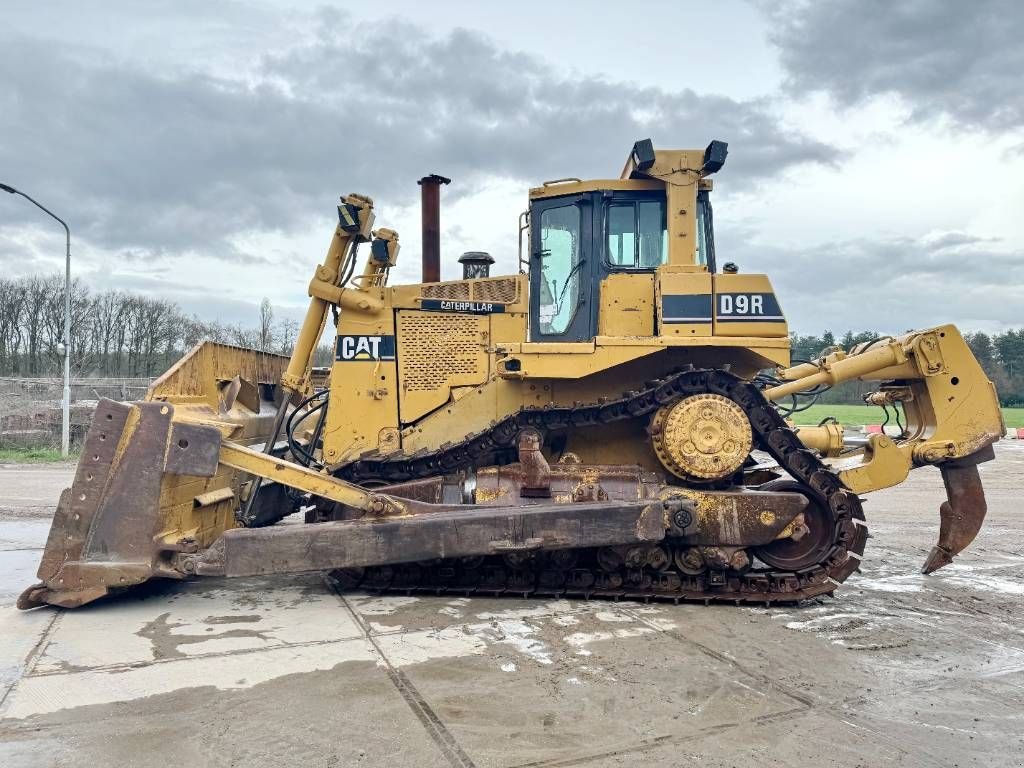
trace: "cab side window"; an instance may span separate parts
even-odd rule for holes
[[[545,335],[557,335],[566,331],[576,313],[580,298],[580,268],[583,264],[580,251],[581,216],[579,207],[574,205],[544,209],[540,217],[541,271],[539,309],[539,332]]]
[[[653,269],[667,262],[667,233],[665,203],[661,200],[637,200],[610,203],[606,208],[606,258],[608,265],[614,269]]]

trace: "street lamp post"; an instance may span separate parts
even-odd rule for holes
[[[62,454],[65,458],[69,455],[70,441],[70,354],[71,292],[70,231],[66,222],[51,211],[28,195],[13,187],[6,184],[0,183],[0,189],[9,193],[22,196],[62,225],[66,234],[65,295],[64,330],[64,376],[62,406]]]

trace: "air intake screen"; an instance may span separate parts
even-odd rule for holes
[[[422,296],[426,298],[460,300],[468,300],[470,296],[469,282],[448,282],[447,283],[425,284],[422,288]]]
[[[518,298],[517,294],[518,282],[515,278],[496,278],[479,280],[473,284],[473,299],[477,301],[510,304],[515,303]]]

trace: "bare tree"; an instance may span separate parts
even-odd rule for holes
[[[98,296],[93,304],[93,319],[95,352],[99,360],[99,369],[102,374],[108,376],[116,375],[120,365],[120,346],[115,348],[120,313],[125,300],[123,294],[113,291],[108,291]]]
[[[21,347],[23,339],[23,326],[24,314],[27,297],[27,291],[23,281],[0,279],[0,372],[9,372],[16,375],[21,372]]]
[[[290,355],[294,347],[299,328],[299,324],[296,320],[289,318],[285,318],[279,323],[276,337],[278,342],[278,353],[284,355]]]
[[[273,344],[274,331],[273,328],[273,319],[274,315],[272,306],[269,298],[265,297],[261,301],[259,313],[258,344],[259,351],[266,353],[270,351]]]
[[[38,375],[41,371],[40,358],[42,342],[43,324],[43,312],[47,302],[48,287],[46,279],[39,277],[31,277],[25,281],[26,300],[24,320],[24,329],[26,340],[26,373],[31,376]]]

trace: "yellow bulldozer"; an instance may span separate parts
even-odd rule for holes
[[[61,497],[35,584],[22,593],[18,606],[78,606],[155,578],[178,579],[324,571],[343,589],[686,600],[772,605],[830,594],[859,567],[867,536],[861,494],[902,483],[914,467],[938,466],[947,488],[937,543],[923,566],[928,573],[946,564],[975,538],[987,510],[976,464],[989,459],[1005,428],[994,388],[952,324],[878,339],[810,361],[791,361],[787,322],[768,277],[719,263],[715,248],[709,178],[726,162],[727,144],[716,140],[703,150],[658,150],[647,140],[636,142],[618,179],[559,179],[530,190],[528,210],[519,218],[519,274],[491,277],[486,253],[463,255],[464,280],[440,281],[438,205],[442,176],[423,177],[423,283],[388,286],[400,247],[396,231],[374,227],[374,202],[356,193],[341,199],[331,244],[309,283],[310,305],[290,359],[206,341],[157,379],[140,403],[99,402],[72,485]],[[901,414],[899,433],[848,437],[836,422],[798,428],[785,417],[829,387],[850,380],[874,382],[866,401]],[[313,355],[330,320],[335,358],[328,376],[314,375]]]

